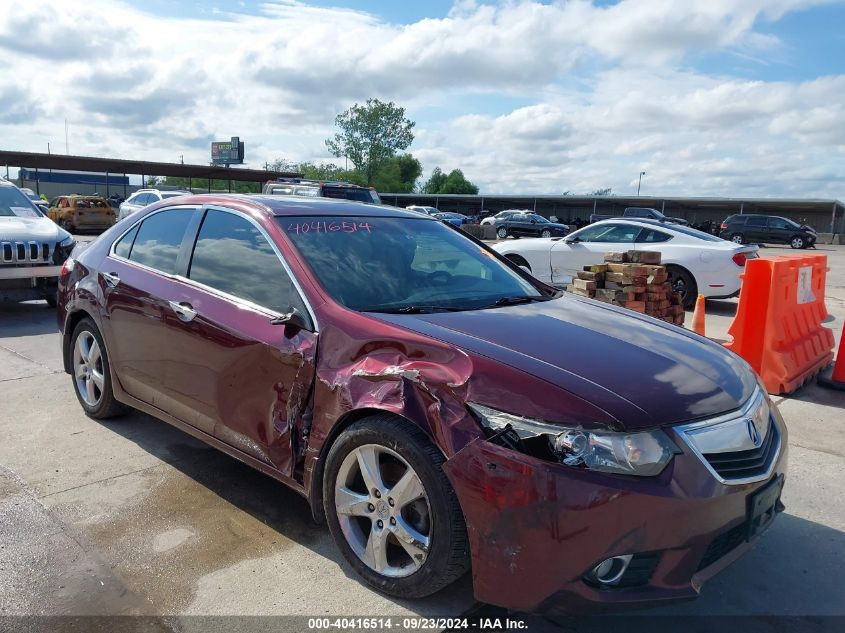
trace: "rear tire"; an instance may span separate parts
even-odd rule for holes
[[[116,400],[113,393],[108,355],[103,339],[94,321],[86,316],[76,325],[70,340],[72,379],[74,390],[82,407],[89,416],[96,419],[104,419],[114,417],[125,413],[126,407]]]
[[[337,438],[328,453],[323,484],[324,509],[331,534],[347,561],[369,585],[389,595],[402,598],[419,598],[437,592],[462,576],[469,568],[468,546],[465,523],[456,495],[442,469],[444,456],[420,429],[405,421],[389,414],[377,414],[354,423]],[[362,461],[371,467],[362,470]],[[403,487],[402,481],[414,481]]]
[[[694,307],[698,291],[696,282],[690,273],[684,269],[677,266],[667,265],[668,280],[671,284],[674,291],[682,293],[682,304],[684,308],[688,310]]]
[[[731,241],[737,244],[744,244],[745,240],[743,235],[738,233],[734,233],[736,234],[731,235]]]
[[[796,249],[802,249],[806,247],[806,240],[801,236],[793,236],[790,240],[790,244],[791,248]]]

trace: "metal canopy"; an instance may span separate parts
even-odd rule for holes
[[[295,172],[281,172],[258,169],[227,168],[218,166],[157,162],[68,155],[8,151],[0,151],[0,165],[41,169],[144,175],[257,182],[262,182],[279,177],[296,177],[302,175]]]

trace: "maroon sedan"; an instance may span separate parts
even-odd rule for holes
[[[777,515],[786,466],[787,429],[747,363],[718,345],[675,326],[552,289],[455,228],[417,213],[341,200],[208,195],[162,201],[118,223],[63,266],[58,299],[64,361],[82,407],[93,418],[108,418],[130,407],[158,417],[294,488],[307,498],[316,518],[325,519],[342,553],[368,584],[399,598],[424,596],[447,586],[471,567],[477,599],[516,610],[547,613],[694,598],[704,581],[745,552]]]

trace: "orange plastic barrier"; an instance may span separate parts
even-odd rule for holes
[[[724,345],[748,361],[761,378],[768,392],[774,394],[791,393],[831,363],[833,356],[834,337],[831,331],[820,324],[829,316],[823,302],[828,258],[824,255],[781,255],[747,260],[736,315],[728,331],[733,340]]]
[[[827,388],[845,391],[845,326],[843,326],[843,330],[834,366],[829,371],[825,370],[818,378],[818,384]]]

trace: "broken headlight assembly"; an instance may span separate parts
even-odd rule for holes
[[[637,432],[615,432],[562,426],[511,414],[470,402],[469,407],[485,429],[489,440],[510,448],[538,457],[560,462],[568,466],[607,473],[642,476],[655,476],[661,473],[674,455],[682,452],[661,429]]]

